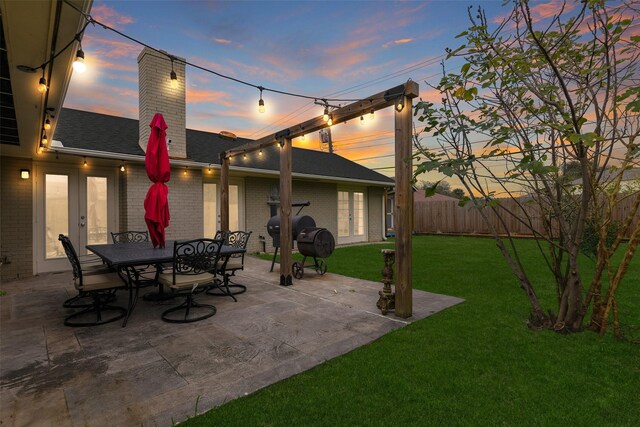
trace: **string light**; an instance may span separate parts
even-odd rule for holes
[[[365,120],[363,115],[361,115],[360,120],[360,125],[364,125],[365,124]]]
[[[329,114],[327,122],[328,126],[332,126],[333,124],[333,115],[331,114]]]
[[[44,149],[44,147],[41,142],[40,144],[37,151],[38,154],[42,154]]]
[[[374,119],[374,109],[372,108],[369,114],[369,119],[372,120]]]
[[[396,103],[395,107],[398,112],[400,112],[403,110],[404,106],[404,96],[400,96],[402,97],[399,97]]]
[[[187,167],[186,165],[183,173],[184,176],[187,176],[188,165]]]
[[[323,119],[326,123],[329,119],[329,115],[328,106],[325,106],[323,115]]]
[[[82,73],[86,71],[85,56],[81,46],[80,47],[77,52],[76,55],[75,59],[72,65],[75,72]]]
[[[246,160],[247,158],[247,156],[245,152],[243,155],[243,159]]]
[[[88,166],[88,164],[85,156],[84,159],[83,166],[86,167]]]
[[[265,112],[265,108],[264,101],[262,98],[262,95],[263,87],[258,87],[258,88],[260,92],[260,96],[258,104],[258,109],[259,113],[263,113]]]
[[[260,149],[258,155],[261,156],[263,155],[262,149]]]
[[[50,130],[51,128],[51,123],[49,118],[48,117],[45,121],[44,128],[46,130]]]
[[[208,173],[210,174],[212,173],[212,169],[211,164],[209,164],[208,169]]]
[[[300,137],[301,142],[302,141],[305,141],[305,134],[302,134]]]
[[[44,68],[43,70],[43,76],[39,79],[38,90],[41,93],[43,93],[47,91],[47,82],[44,76]]]
[[[170,87],[174,89],[178,89],[178,81],[176,72],[174,70],[174,61],[173,57],[170,57],[171,61],[171,66],[172,68],[170,74]]]
[[[42,144],[46,146],[48,143],[48,138],[46,133],[43,129],[42,138]]]
[[[121,172],[125,172],[125,169],[126,171],[124,160],[121,164],[120,169]]]

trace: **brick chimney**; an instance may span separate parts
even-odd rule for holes
[[[170,76],[172,66],[171,62],[167,56],[145,47],[137,57],[139,72],[139,145],[145,152],[150,132],[149,125],[155,113],[161,113],[167,124],[167,143],[171,140],[169,147],[169,157],[174,158],[187,158],[186,141],[186,120],[185,115],[186,111],[185,88],[185,67],[183,62],[174,61],[173,68],[177,75],[178,85],[175,89],[171,87]]]

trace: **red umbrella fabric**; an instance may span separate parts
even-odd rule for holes
[[[151,239],[154,247],[165,247],[165,228],[169,226],[170,217],[168,203],[168,188],[164,183],[170,181],[170,168],[168,152],[166,144],[166,132],[167,126],[162,114],[156,113],[150,123],[151,131],[147,147],[145,158],[145,164],[148,177],[153,183],[149,189],[144,201],[145,214],[145,218]]]

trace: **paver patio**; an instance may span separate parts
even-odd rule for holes
[[[2,284],[7,295],[0,297],[0,424],[10,426],[42,425],[71,426],[124,425],[167,426],[306,370],[375,340],[386,333],[459,303],[463,299],[413,290],[413,317],[405,321],[392,315],[382,316],[375,306],[382,284],[328,273],[322,276],[305,269],[305,277],[290,287],[279,287],[278,272],[268,273],[270,262],[247,256],[245,271],[239,274],[238,282],[248,285],[248,291],[235,302],[228,297],[198,296],[198,300],[212,302],[219,310],[214,317],[191,324],[171,324],[160,321],[160,313],[176,301],[153,303],[140,300],[126,328],[119,322],[88,328],[63,327],[63,319],[69,310],[62,308],[62,301],[75,294],[70,272],[45,275]],[[125,306],[127,296],[123,291],[117,301]]]

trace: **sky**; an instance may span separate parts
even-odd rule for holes
[[[90,13],[93,18],[147,44],[219,73],[260,86],[322,98],[364,98],[412,79],[420,84],[420,98],[427,100],[440,100],[439,94],[427,85],[439,82],[446,47],[455,48],[462,42],[454,37],[469,26],[467,6],[482,6],[491,20],[506,14],[510,6],[502,6],[502,1],[306,1],[286,2],[264,1],[96,1]],[[186,73],[187,128],[214,132],[229,131],[240,137],[256,139],[322,114],[322,108],[311,101],[267,92],[263,94],[267,112],[258,113],[259,90],[187,66]],[[136,58],[143,47],[99,26],[89,25],[82,40],[87,66],[86,73],[72,75],[64,107],[138,119],[138,72]],[[389,176],[393,175],[394,131],[393,108],[375,112],[375,118],[361,125],[359,119],[332,126],[332,136],[336,153]],[[294,139],[294,146],[317,150],[326,149],[316,134]],[[558,0],[534,3],[533,12],[543,16],[558,10]]]

